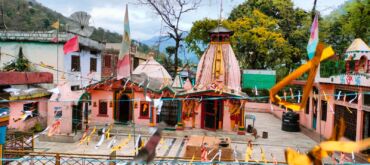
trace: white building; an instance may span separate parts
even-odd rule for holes
[[[74,52],[64,55],[63,51],[63,47],[66,41],[67,41],[75,35],[73,33],[61,32],[58,35],[58,42],[53,42],[53,39],[57,36],[55,31],[43,32],[30,32],[8,31],[0,31],[0,69],[3,69],[4,65],[17,57],[21,47],[25,58],[26,57],[33,65],[35,71],[49,72],[53,73],[54,83],[63,77],[69,81],[73,90],[77,90],[87,85],[101,80],[101,53],[104,48],[104,44],[94,40],[85,37],[79,36],[79,42],[80,52]],[[46,88],[51,88],[53,84],[45,85]]]

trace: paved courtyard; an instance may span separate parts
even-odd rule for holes
[[[251,113],[257,117],[255,125],[259,135],[261,136],[263,131],[268,132],[268,138],[264,139],[260,137],[256,139],[250,135],[237,135],[233,132],[209,131],[198,129],[187,129],[183,131],[164,131],[164,137],[163,139],[157,148],[157,156],[181,157],[184,153],[185,143],[184,136],[193,134],[220,137],[230,137],[232,141],[231,147],[236,151],[237,159],[244,160],[248,140],[251,139],[254,145],[252,160],[261,160],[261,149],[265,150],[266,160],[273,161],[273,156],[279,161],[284,162],[284,149],[290,147],[298,150],[304,152],[308,150],[316,144],[313,140],[301,133],[297,133],[285,132],[281,130],[281,120],[268,113]],[[80,142],[70,143],[65,143],[43,142],[35,139],[35,151],[56,152],[68,153],[89,154],[110,154],[111,150],[108,146],[110,140],[105,140],[99,148],[95,148],[95,147],[99,140],[100,136],[96,135],[91,139],[90,145],[78,143]],[[128,126],[124,127],[120,126],[116,128],[110,133],[116,135],[117,143],[115,144],[119,144],[128,139],[128,140],[128,144],[122,147],[117,153],[117,155],[134,155],[134,139],[132,127]],[[145,142],[148,140],[149,130],[147,127],[137,127],[135,130],[136,135],[141,134]],[[131,133],[131,137],[129,140],[127,135]]]

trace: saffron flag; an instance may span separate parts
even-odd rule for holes
[[[318,14],[316,14],[311,27],[310,34],[310,38],[307,47],[308,58],[311,60],[314,57],[317,45],[318,45],[319,40],[319,36],[318,21]]]
[[[131,44],[130,37],[130,32],[128,14],[128,7],[126,4],[126,8],[124,22],[124,29],[122,42],[121,47],[119,54],[117,65],[117,79],[121,79],[130,75],[131,67],[130,68],[131,63],[129,51],[130,45]]]
[[[53,27],[55,29],[59,29],[60,25],[60,24],[59,20],[55,22],[50,26]]]
[[[64,52],[65,55],[69,53],[74,52],[79,50],[79,46],[78,37],[76,34],[74,37],[69,40],[65,43],[63,48]]]

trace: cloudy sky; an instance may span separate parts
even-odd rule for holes
[[[137,5],[135,0],[36,0],[45,6],[50,8],[66,16],[70,16],[74,11],[86,11],[92,16],[91,25],[98,27],[102,27],[111,31],[122,33],[123,29],[123,21],[125,4],[129,4],[129,15],[131,32],[132,38],[140,41],[149,39],[156,36],[159,36],[161,24],[161,19],[153,13],[154,12],[145,6]],[[219,17],[220,5],[220,0],[202,0],[200,7],[196,10],[184,15],[180,25],[182,30],[190,30],[192,23],[196,20],[202,19],[206,17],[215,19]],[[347,0],[318,0],[318,9],[323,15],[330,13],[331,10],[344,3]],[[233,8],[245,0],[223,0],[223,9],[224,7],[223,17],[227,17]],[[311,10],[313,5],[313,0],[294,0],[295,6],[307,10]]]

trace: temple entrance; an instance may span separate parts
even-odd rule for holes
[[[202,113],[201,128],[212,130],[214,130],[221,129],[222,125],[223,113],[223,107],[222,100],[204,100],[202,104]]]
[[[163,121],[169,126],[175,126],[177,123],[178,122],[177,119],[178,118],[177,115],[178,110],[179,102],[178,100],[168,100],[168,98],[166,99],[164,99],[160,114],[158,115],[157,119],[157,123]]]
[[[118,106],[116,107],[115,120],[119,122],[120,123],[126,123],[130,121],[131,119],[131,104],[130,97],[124,94],[123,93],[120,97],[116,97],[119,99],[118,102]]]

